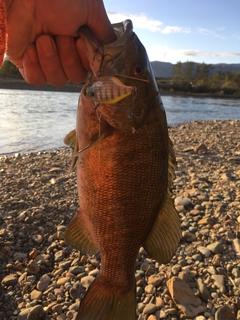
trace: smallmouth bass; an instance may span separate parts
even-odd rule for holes
[[[165,112],[145,48],[133,31],[132,21],[128,20],[113,25],[118,40],[108,45],[101,46],[93,40],[88,29],[83,28],[80,33],[92,70],[92,76],[81,92],[77,114],[76,140],[74,158],[77,163],[77,179],[80,208],[66,230],[65,239],[69,245],[86,253],[94,254],[100,251],[101,257],[101,265],[100,272],[81,301],[77,319],[82,320],[136,320],[135,262],[139,249],[142,245],[152,258],[161,263],[169,262],[177,247],[180,237],[180,222],[171,197],[171,187],[174,176],[175,158],[172,144],[169,138]],[[86,89],[101,79],[104,92],[108,77],[119,79],[121,85],[136,88],[134,97],[130,95],[122,97],[120,92],[118,101],[95,100],[87,96]]]

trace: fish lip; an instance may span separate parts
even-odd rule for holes
[[[103,45],[99,44],[92,34],[89,28],[85,25],[80,28],[78,32],[79,36],[83,40],[86,56],[88,60],[91,71],[95,77],[101,76],[101,69],[103,65],[105,66],[104,62],[108,64],[116,59],[121,53],[127,49],[127,43],[129,39],[133,33],[133,25],[131,20],[127,19],[122,22],[112,24],[112,26],[116,35],[117,39],[111,43],[107,45]],[[115,74],[113,73],[107,75],[112,76]]]

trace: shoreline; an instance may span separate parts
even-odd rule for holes
[[[173,197],[181,222],[181,239],[177,250],[168,264],[159,264],[154,260],[141,248],[137,257],[135,274],[137,291],[136,306],[137,319],[162,319],[166,320],[193,319],[201,318],[207,320],[235,319],[239,318],[240,272],[239,266],[240,252],[240,235],[239,231],[240,215],[240,142],[239,138],[240,120],[216,121],[193,121],[169,128],[169,134],[173,142],[178,165],[173,187]],[[79,207],[77,192],[75,171],[69,171],[72,154],[69,148],[63,150],[45,151],[1,158],[0,183],[1,204],[0,209],[0,319],[20,320],[27,317],[38,320],[63,319],[74,319],[79,306],[79,296],[83,297],[89,284],[98,274],[101,262],[99,255],[89,256],[71,248],[64,242],[64,231]]]
[[[41,91],[70,92],[80,92],[83,85],[83,84],[76,85],[71,83],[67,83],[65,86],[61,87],[55,87],[49,84],[42,86],[41,87],[32,85],[25,82],[25,80],[5,77],[0,77],[0,89],[23,90]],[[228,95],[213,94],[205,93],[193,93],[189,92],[167,91],[160,88],[160,95],[165,96],[182,96],[186,97],[209,98],[232,99],[240,99],[240,96]]]
[[[81,83],[80,85],[76,85],[71,83],[67,83],[65,86],[61,87],[55,87],[49,84],[47,84],[43,86],[35,86],[27,83],[25,80],[21,79],[10,78],[0,77],[0,89],[22,90],[43,91],[54,91],[59,92],[57,91],[64,92],[78,92],[80,93],[82,87]]]

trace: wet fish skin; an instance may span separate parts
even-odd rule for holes
[[[98,69],[95,62],[93,72],[92,81],[100,75],[100,78],[117,76],[125,85],[138,88],[134,103],[131,96],[118,101],[115,105],[100,104],[97,109],[94,103],[81,94],[77,116],[77,140],[75,148],[75,153],[79,150],[86,150],[78,154],[77,174],[80,209],[68,227],[65,236],[67,243],[79,250],[93,254],[100,250],[101,256],[101,266],[100,273],[90,287],[81,303],[77,318],[81,320],[136,320],[135,281],[134,273],[136,257],[140,246],[144,246],[150,255],[160,263],[164,263],[171,259],[177,247],[180,236],[180,226],[178,216],[172,202],[170,189],[174,175],[175,160],[172,145],[169,139],[165,113],[145,49],[132,30],[131,20],[113,26],[119,40],[103,48],[103,54]],[[104,137],[97,140],[100,134]],[[136,79],[125,78],[129,76]],[[83,149],[90,144],[91,147]],[[83,40],[87,43],[87,37]],[[144,79],[149,82],[140,81]]]

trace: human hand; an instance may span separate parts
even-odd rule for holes
[[[82,25],[87,24],[98,41],[102,44],[107,44],[115,40],[115,34],[107,17],[102,0],[31,0],[27,1],[19,0],[5,0],[7,15],[8,46],[7,51],[7,58],[16,65],[24,78],[28,83],[40,86],[49,83],[55,86],[63,86],[68,80],[74,83],[79,83],[85,80],[87,72],[87,60],[81,47],[81,41],[75,41],[78,34],[78,30]]]

